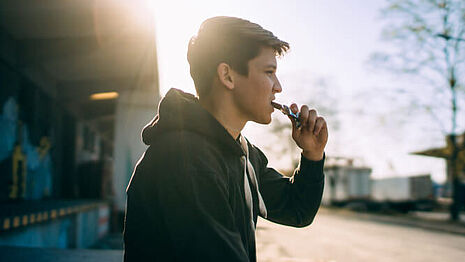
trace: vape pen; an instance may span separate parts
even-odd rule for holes
[[[272,101],[271,103],[273,107],[279,110],[284,114],[294,119],[296,123],[296,127],[298,128],[302,125],[301,124],[299,117],[299,113],[295,114],[291,111],[289,107],[285,105],[282,105],[278,103]]]

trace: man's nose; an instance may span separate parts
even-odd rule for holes
[[[275,82],[273,87],[273,91],[274,93],[278,93],[282,92],[282,88],[280,82],[276,76],[275,77]]]

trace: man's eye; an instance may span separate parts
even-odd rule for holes
[[[274,72],[275,71],[266,71],[266,73],[272,75]]]

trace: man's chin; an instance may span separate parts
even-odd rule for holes
[[[272,120],[271,116],[268,116],[270,117],[260,119],[253,121],[259,124],[263,124],[265,125],[270,124]]]

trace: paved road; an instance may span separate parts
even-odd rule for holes
[[[279,225],[263,220],[259,221],[257,231],[257,250],[259,262],[284,261],[329,262],[376,261],[380,262],[387,261],[403,261],[414,262],[437,261],[446,262],[465,261],[465,236],[451,234],[392,224],[383,223],[359,218],[355,215],[335,213],[329,210],[324,209],[319,212],[313,224],[306,228],[293,228]]]
[[[301,229],[282,226],[263,220],[259,220],[257,231],[258,262],[355,262],[375,261],[379,262],[390,261],[401,262],[405,261],[412,262],[419,261],[423,262],[434,261],[446,262],[465,261],[465,235],[446,233],[398,225],[384,218],[382,223],[379,216],[365,215],[321,209],[313,225]],[[116,250],[74,250],[8,247],[0,247],[0,262],[7,262],[12,261],[17,262],[30,261],[45,262],[52,261],[56,262],[93,261],[122,261],[122,251]],[[118,241],[118,246],[122,245]]]

